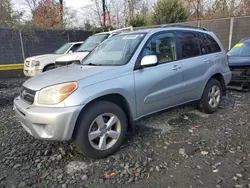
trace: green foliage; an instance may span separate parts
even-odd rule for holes
[[[185,22],[188,17],[188,12],[184,6],[183,6],[179,0],[159,0],[156,4],[154,8],[154,11],[152,16],[152,20],[153,24],[164,24],[180,22]]]
[[[20,20],[22,16],[22,12],[15,11],[13,8],[10,0],[0,0],[0,27],[17,27],[19,24]]]
[[[146,26],[147,24],[147,16],[142,14],[137,14],[135,17],[130,20],[129,25],[134,26],[132,27],[137,27]]]

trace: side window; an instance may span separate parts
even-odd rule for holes
[[[207,54],[211,53],[211,49],[204,33],[197,33],[197,38],[198,36],[201,52],[201,54]]]
[[[215,40],[210,35],[203,33],[198,33],[198,36],[201,49],[201,53],[204,54],[208,54],[217,52],[221,51],[220,47],[219,46]]]
[[[82,45],[80,44],[76,44],[72,46],[70,50],[73,52],[74,52]]]
[[[198,40],[195,34],[196,33],[190,32],[179,32],[178,37],[179,38],[182,51],[182,58],[188,58],[198,56],[200,55],[200,50]]]
[[[165,34],[161,34],[157,35],[150,39],[146,46],[143,50],[143,56],[150,55],[156,55],[158,58],[159,63],[163,63],[170,62],[176,60],[177,55],[176,54],[176,45],[175,38],[174,34],[170,33],[163,33]]]
[[[218,44],[215,40],[214,38],[207,34],[204,34],[206,38],[207,43],[210,47],[211,53],[220,52],[221,50]]]

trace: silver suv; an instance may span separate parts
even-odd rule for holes
[[[200,107],[205,113],[213,113],[218,109],[222,96],[226,91],[226,85],[230,82],[231,76],[226,53],[216,36],[211,32],[200,29],[173,26],[169,27],[135,31],[115,36],[107,40],[93,50],[79,66],[74,64],[44,73],[28,80],[22,85],[21,95],[14,100],[14,109],[25,130],[38,139],[62,141],[73,139],[84,155],[93,158],[105,157],[115,152],[121,145],[124,140],[128,128],[133,128],[133,122],[149,114],[193,101],[199,101]]]

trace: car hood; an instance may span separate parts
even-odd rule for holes
[[[27,58],[26,57],[26,61],[33,61],[34,60],[39,61],[43,61],[47,59],[54,58],[56,59],[57,58],[63,55],[61,54],[46,54],[42,55],[34,56]]]
[[[26,81],[23,85],[25,87],[34,90],[40,90],[45,87],[57,84],[74,81],[78,81],[87,77],[112,69],[116,68],[115,67],[107,66],[94,66],[74,65],[69,65],[71,66],[67,66],[59,68],[46,72],[43,73],[35,77],[33,77]]]
[[[81,61],[90,53],[88,52],[74,52],[76,53],[67,54],[60,57],[56,59],[56,62],[66,62],[78,60]]]
[[[229,56],[229,66],[250,66],[250,57],[241,57]]]

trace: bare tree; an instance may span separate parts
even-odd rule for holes
[[[34,11],[37,7],[39,3],[40,0],[24,0],[26,5],[30,10],[33,16]]]

